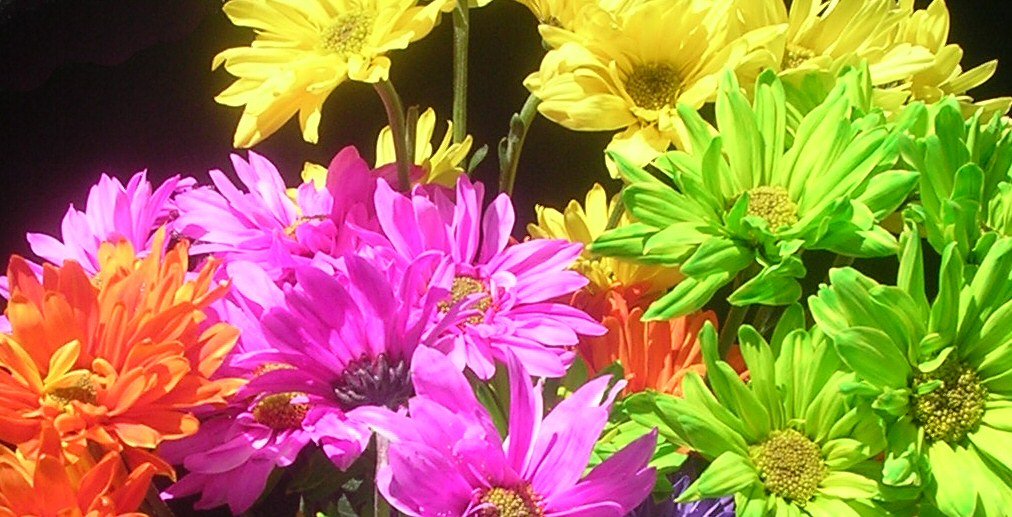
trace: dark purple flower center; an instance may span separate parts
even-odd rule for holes
[[[481,313],[465,319],[466,323],[478,324],[484,321],[485,314],[492,304],[492,300],[487,287],[481,280],[468,276],[456,276],[453,281],[450,293],[450,300],[439,303],[438,308],[445,313],[454,305],[470,296],[480,294],[484,294],[475,304],[469,308],[477,310]]]
[[[393,409],[403,406],[414,393],[413,385],[411,381],[409,365],[402,359],[393,360],[384,354],[380,354],[374,358],[364,356],[347,365],[334,388],[335,395],[345,412],[355,408],[368,405],[375,406],[383,406]]]
[[[529,484],[514,488],[496,487],[486,490],[478,501],[482,506],[480,512],[476,514],[480,517],[543,517],[545,513],[542,503],[542,498],[532,490]]]
[[[255,421],[276,430],[294,429],[300,427],[309,409],[309,403],[291,403],[294,398],[306,395],[300,392],[286,392],[266,396],[257,402],[252,413]]]

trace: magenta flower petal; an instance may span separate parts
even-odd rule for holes
[[[548,501],[549,509],[556,505],[563,508],[580,507],[608,502],[616,503],[623,508],[634,508],[649,495],[656,476],[655,469],[643,467],[651,460],[656,443],[657,434],[655,430],[633,442],[617,453],[596,467],[585,477],[568,490],[559,494]]]

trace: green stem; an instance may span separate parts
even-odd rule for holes
[[[718,348],[720,357],[724,358],[738,334],[738,330],[744,320],[750,306],[736,306],[732,305],[727,315],[721,325],[721,329],[719,335]]]
[[[375,436],[376,450],[376,470],[378,474],[380,469],[386,465],[388,461],[388,453],[389,441],[376,432]],[[374,517],[390,517],[391,511],[389,504],[382,495],[377,484],[374,483],[374,504],[373,513]]]
[[[500,142],[500,191],[508,194],[512,194],[521,153],[530,126],[537,113],[537,108],[541,101],[533,94],[528,97],[519,113],[512,116],[508,136]]]
[[[606,230],[611,230],[617,228],[625,211],[625,207],[623,199],[620,192],[620,194],[617,198],[615,206],[609,216],[609,219],[607,223]]]
[[[469,8],[467,0],[462,0],[457,2],[453,15],[454,42],[453,59],[453,90],[454,94],[452,111],[453,129],[453,143],[463,142],[467,134],[467,105],[468,71],[469,21]]]
[[[410,188],[410,167],[413,159],[408,152],[405,112],[400,98],[391,82],[385,79],[374,84],[375,89],[383,102],[393,137],[400,191],[407,192]]]

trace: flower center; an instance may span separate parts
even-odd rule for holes
[[[798,221],[798,205],[791,200],[786,189],[779,186],[759,186],[748,191],[748,202],[747,215],[758,216],[767,222],[771,231],[776,231],[783,227],[791,226]]]
[[[932,391],[921,395],[915,395],[914,414],[915,419],[925,431],[928,438],[934,441],[940,440],[952,443],[960,441],[971,431],[977,427],[983,416],[988,390],[981,384],[976,372],[971,368],[957,361],[947,361],[937,370],[930,373],[919,373],[915,379],[915,387],[931,381],[941,381],[941,385]]]
[[[309,405],[305,403],[292,403],[293,398],[306,395],[300,392],[286,392],[266,396],[259,401],[254,408],[252,413],[255,421],[276,430],[292,429],[300,427],[309,409]]]
[[[780,69],[785,70],[799,67],[799,66],[816,55],[812,50],[800,46],[790,45],[785,50]]]
[[[808,502],[814,495],[819,484],[826,477],[828,470],[821,456],[820,448],[806,436],[792,429],[772,432],[764,443],[751,448],[751,458],[758,468],[766,490],[771,493],[788,499],[801,506]]]
[[[333,388],[337,399],[346,412],[361,406],[384,406],[395,410],[404,405],[414,393],[408,362],[400,359],[392,360],[383,353],[374,358],[363,356],[347,365],[341,377]]]
[[[652,110],[658,110],[666,106],[673,106],[678,97],[681,80],[675,68],[667,63],[647,63],[636,66],[626,79],[625,88],[629,96],[637,106]]]
[[[438,303],[438,307],[440,311],[445,313],[454,305],[470,296],[478,294],[484,294],[471,308],[478,310],[481,313],[470,317],[464,321],[473,324],[478,324],[484,321],[485,314],[492,305],[492,300],[488,289],[483,282],[475,278],[467,276],[456,276],[453,281],[450,294],[451,296],[450,300]]]
[[[82,375],[74,385],[64,387],[54,388],[48,392],[48,397],[54,400],[62,406],[68,405],[73,401],[77,401],[88,404],[97,404],[97,393],[95,385],[90,381],[90,375]]]
[[[323,47],[344,56],[357,53],[361,51],[371,31],[374,15],[361,11],[344,13],[335,19],[333,23],[323,32]]]
[[[537,495],[529,485],[517,488],[496,487],[485,491],[479,501],[484,507],[477,517],[543,517],[545,513],[541,501],[541,497]]]

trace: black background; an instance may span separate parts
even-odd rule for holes
[[[145,168],[153,181],[178,173],[205,180],[208,168],[230,169],[231,139],[241,110],[216,104],[212,97],[234,80],[226,71],[210,71],[211,57],[225,48],[249,44],[253,31],[231,25],[215,0],[0,0],[0,214],[0,257],[29,251],[23,237],[26,231],[56,232],[69,202],[83,208],[88,188],[104,172],[124,179]],[[478,145],[489,144],[490,151],[477,176],[494,186],[496,170],[495,145],[505,132],[510,114],[519,110],[527,94],[520,81],[537,67],[543,54],[533,18],[523,6],[511,0],[498,0],[472,13],[470,129]],[[569,198],[580,197],[595,182],[607,179],[600,153],[611,137],[605,133],[573,133],[542,118],[535,122],[525,148],[515,191],[519,221],[532,220],[535,201],[561,207]],[[386,122],[382,107],[370,86],[348,81],[334,92],[325,105],[318,146],[303,142],[294,120],[255,148],[275,162],[290,183],[296,182],[304,160],[324,163],[344,145],[356,145],[367,160],[373,158],[375,135]],[[979,99],[1012,92],[1012,50],[1006,46],[1012,11],[1003,0],[951,0],[952,39],[966,50],[964,64],[972,66],[995,57],[1001,60],[996,77],[974,92]],[[406,104],[435,107],[439,118],[450,118],[452,26],[448,17],[428,37],[393,55],[392,78]]]

